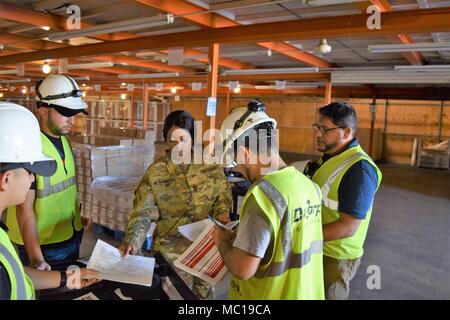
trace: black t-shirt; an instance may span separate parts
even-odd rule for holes
[[[0,261],[0,301],[5,300],[10,300],[11,296],[11,285],[9,276],[4,266]],[[1,220],[0,223],[0,228],[2,228],[7,233],[8,229]]]
[[[61,137],[55,138],[43,133],[53,144],[58,152],[60,156],[63,161],[65,160],[65,157],[63,143]],[[32,190],[36,190],[36,178],[35,180],[31,185],[30,189]]]

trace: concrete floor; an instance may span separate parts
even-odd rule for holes
[[[390,165],[380,165],[383,175],[382,184],[376,196],[372,218],[365,245],[365,252],[360,269],[351,283],[350,299],[450,299],[450,172],[446,171],[412,168],[408,166]],[[366,283],[370,275],[366,269],[373,264],[379,267],[381,278],[381,289],[368,289]],[[98,236],[89,230],[85,235],[82,247],[82,256],[87,256],[92,250]],[[285,160],[289,163],[305,159],[305,156],[288,154],[284,154]],[[114,239],[101,234],[102,239],[115,244]],[[222,293],[219,298],[225,298],[226,294]]]

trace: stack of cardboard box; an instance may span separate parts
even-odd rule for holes
[[[120,136],[104,136],[105,139],[112,139],[116,137],[118,145],[102,146],[74,142],[77,138],[71,138],[76,160],[77,170],[78,199],[82,204],[82,217],[92,218],[93,222],[118,230],[123,231],[131,209],[134,195],[134,188],[154,159],[155,153],[155,134],[151,131],[142,132],[119,129],[123,131]],[[113,195],[109,198],[98,198],[93,193],[91,187],[93,181],[97,178],[105,176],[110,179],[124,179],[122,184],[115,184],[107,187],[107,194]],[[91,137],[85,136],[90,141],[100,143],[106,141]],[[96,190],[101,189],[101,184]],[[110,132],[117,135],[117,132]]]

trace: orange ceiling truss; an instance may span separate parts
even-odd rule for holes
[[[423,65],[425,60],[423,56],[420,52],[402,52],[401,54],[407,59],[410,64],[415,65]],[[401,34],[387,36],[388,40],[393,43],[398,43],[409,44],[414,43],[411,37],[405,34],[401,33]],[[378,6],[381,12],[389,12],[393,11],[393,10],[388,0],[369,0],[372,4]]]
[[[203,28],[212,28],[210,29],[233,27],[242,25],[235,21],[212,12],[208,12],[203,8],[194,4],[185,1],[179,0],[162,1],[158,0],[135,0],[138,2],[149,6],[160,11],[170,13],[175,15],[175,17],[179,16],[186,21],[193,23]],[[328,68],[335,67],[337,66],[324,59],[320,58],[300,49],[282,42],[263,42],[257,44],[263,47],[277,52],[290,58],[308,65],[316,67],[321,67]]]
[[[56,29],[63,30],[67,30],[66,22],[66,18],[53,14],[40,12],[19,6],[0,2],[0,19],[4,19],[21,23],[34,25],[39,27],[46,26]],[[132,33],[121,32],[100,35],[88,36],[91,38],[107,41],[112,41],[128,39],[139,38],[139,36]],[[219,59],[219,65],[233,69],[251,69],[256,67],[252,65],[232,59]],[[42,47],[35,50],[42,50],[49,49],[54,44],[59,45],[56,43],[41,40],[40,43]],[[160,62],[162,63],[156,68],[157,70],[170,71],[174,70],[168,64]],[[81,27],[84,28],[94,27],[96,25],[83,22],[81,22]],[[189,55],[194,55],[203,54],[200,51],[191,50]],[[206,62],[205,59],[193,59],[202,62]],[[60,45],[66,47],[66,45]]]
[[[49,59],[55,59],[117,53],[128,51],[159,49],[181,46],[187,47],[206,46],[212,43],[245,43],[258,42],[266,40],[275,41],[296,39],[296,40],[339,37],[367,37],[396,35],[401,33],[444,32],[450,31],[448,20],[450,13],[450,8],[444,8],[394,11],[381,13],[384,28],[371,30],[366,27],[367,14],[327,17],[324,24],[324,18],[317,18],[289,21],[203,30],[113,41],[67,48],[60,48],[5,56],[1,58],[0,64],[7,64]]]

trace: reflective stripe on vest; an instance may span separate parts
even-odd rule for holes
[[[6,247],[4,246],[0,243],[0,254],[4,256],[11,267],[13,271],[15,279],[16,285],[17,295],[17,299],[22,300],[26,300],[27,298],[25,282],[20,266],[16,260]]]
[[[76,184],[76,180],[75,176],[73,176],[68,179],[54,185],[51,185],[50,181],[50,177],[45,177],[43,178],[44,182],[44,188],[42,189],[37,189],[36,192],[36,197],[39,198],[44,198],[49,196],[63,191],[67,189]]]
[[[338,167],[334,170],[325,183],[322,187],[321,189],[322,193],[322,201],[324,206],[332,210],[337,211],[339,206],[339,202],[328,197],[331,187],[331,186],[342,171],[347,167],[349,163],[353,162],[356,159],[362,157],[367,158],[366,154],[360,153],[359,152],[354,154],[345,161]]]
[[[284,260],[280,262],[273,262],[264,270],[258,269],[254,276],[255,278],[270,277],[274,277],[282,274],[289,269],[298,268],[302,268],[310,262],[312,254],[321,253],[323,252],[323,241],[319,240],[311,242],[310,247],[302,252],[298,253],[293,252],[291,242],[290,217],[288,210],[288,206],[284,198],[276,188],[271,183],[266,180],[261,180],[257,185],[264,193],[278,213],[280,220],[280,229],[282,233],[282,245],[284,257]],[[314,183],[315,188],[320,198],[320,193],[317,185]]]

